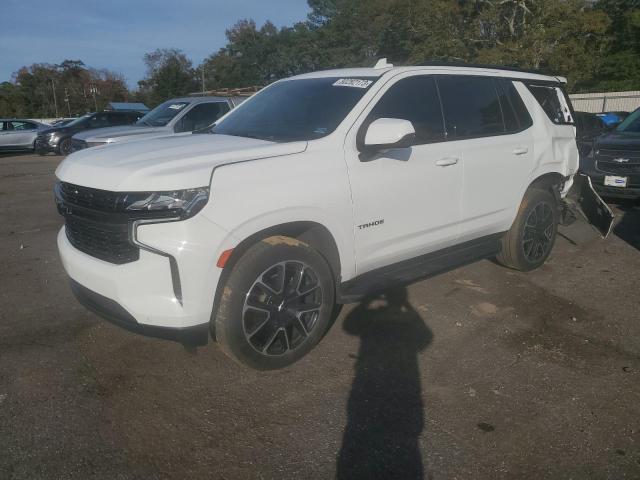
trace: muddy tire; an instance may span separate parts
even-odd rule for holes
[[[334,312],[335,285],[332,273],[325,259],[316,251],[304,243],[289,237],[275,236],[263,240],[250,247],[232,268],[212,320],[218,342],[225,353],[242,364],[258,370],[278,369],[291,365],[312,350],[322,338],[332,323]]]
[[[531,271],[541,266],[547,259],[553,247],[556,238],[559,213],[554,195],[549,191],[531,188],[527,191],[522,202],[517,216],[511,228],[501,240],[501,251],[496,258],[499,263],[507,267],[522,271]]]

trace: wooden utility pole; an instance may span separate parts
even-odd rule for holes
[[[65,87],[65,101],[67,104],[69,117],[71,117],[71,113],[70,106],[69,96],[67,87]]]
[[[55,117],[57,118],[59,117],[58,110],[56,95],[54,79],[53,78],[51,79],[52,85],[53,94],[55,113]]]

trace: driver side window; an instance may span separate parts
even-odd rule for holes
[[[363,125],[367,126],[372,122],[380,118],[393,118],[411,121],[416,132],[415,145],[444,141],[445,137],[443,117],[435,81],[432,76],[412,76],[398,81],[387,90],[370,113]]]
[[[198,130],[211,126],[216,120],[229,110],[229,108],[227,104],[223,102],[213,102],[209,103],[202,103],[195,106],[188,112],[184,116],[178,123],[175,129],[176,132],[186,132]]]

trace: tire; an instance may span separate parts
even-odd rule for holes
[[[541,266],[547,259],[553,247],[555,241],[559,219],[559,213],[556,199],[550,191],[530,188],[526,193],[519,209],[518,214],[511,228],[501,240],[501,251],[495,259],[504,266],[521,271],[531,271]]]
[[[290,237],[274,236],[263,240],[250,247],[232,268],[212,320],[217,340],[224,352],[243,365],[259,370],[271,370],[289,366],[311,351],[322,338],[333,321],[335,293],[335,283],[331,270],[326,261],[319,253],[304,243]]]
[[[61,155],[68,155],[73,152],[71,152],[71,139],[69,138],[64,138],[60,143],[58,149],[58,153]]]

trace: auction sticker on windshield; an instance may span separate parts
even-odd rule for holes
[[[174,109],[178,110],[183,108],[186,104],[187,103],[181,103],[177,104],[172,104],[167,108]]]
[[[342,78],[333,83],[333,86],[341,86],[359,88],[365,89],[369,87],[374,81],[368,80],[348,78]]]

